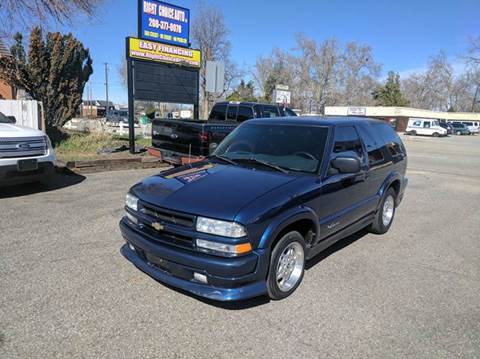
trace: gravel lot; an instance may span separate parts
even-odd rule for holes
[[[338,243],[310,264],[302,284],[295,294],[284,301],[272,302],[261,299],[227,305],[204,301],[160,284],[138,270],[120,255],[119,250],[123,242],[118,229],[126,190],[138,179],[153,174],[155,170],[111,172],[79,177],[60,178],[48,191],[39,186],[24,186],[0,192],[0,358],[56,358],[85,357],[131,358],[164,357],[226,358],[247,357],[294,357],[459,358],[480,358],[480,135],[444,138],[404,138],[409,154],[409,187],[391,231],[383,237],[362,233]]]

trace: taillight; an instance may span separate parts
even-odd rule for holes
[[[209,138],[209,134],[206,132],[203,132],[199,133],[199,140],[202,142],[208,142]]]

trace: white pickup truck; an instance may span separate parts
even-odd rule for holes
[[[37,181],[44,182],[48,181],[49,176],[54,172],[54,168],[56,157],[49,138],[41,131],[25,127],[15,125],[15,118],[6,116],[0,112],[0,186],[24,183],[37,182]]]

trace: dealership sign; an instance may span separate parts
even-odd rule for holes
[[[200,51],[151,41],[135,38],[127,38],[127,55],[129,58],[153,61],[156,62],[176,64],[199,68],[200,67],[201,59]]]
[[[180,7],[155,0],[139,0],[139,37],[143,39],[152,40],[185,47],[189,47],[189,36],[190,14],[190,10]]]

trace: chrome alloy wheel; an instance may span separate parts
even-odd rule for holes
[[[303,271],[304,263],[304,251],[302,245],[297,242],[292,242],[284,249],[278,261],[276,273],[276,278],[278,287],[281,291],[286,292],[293,288],[300,279]]]
[[[382,221],[384,226],[387,227],[390,223],[393,217],[394,211],[395,202],[393,196],[389,195],[386,199],[383,206],[382,215]]]

